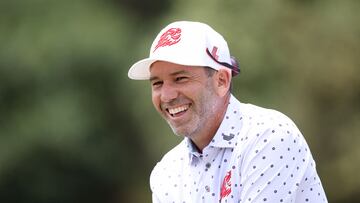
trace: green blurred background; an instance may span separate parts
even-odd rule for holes
[[[227,39],[232,55],[236,55],[241,64],[242,74],[234,80],[234,93],[241,101],[279,110],[293,119],[305,136],[317,163],[317,168],[330,202],[341,203],[360,202],[360,66],[360,0],[285,0],[271,1],[209,0],[73,0],[69,1],[41,0],[1,0],[0,5],[0,203],[82,203],[151,202],[151,194],[148,184],[149,175],[152,168],[162,155],[180,141],[152,107],[148,81],[132,81],[127,78],[127,70],[136,60],[146,57],[152,41],[161,28],[174,20],[190,20],[206,22]]]

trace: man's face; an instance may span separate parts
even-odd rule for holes
[[[175,134],[183,136],[192,137],[207,126],[214,116],[215,108],[215,102],[217,98],[214,88],[213,78],[206,73],[205,68],[197,66],[185,66],[161,61],[153,63],[150,70],[151,76],[150,80],[152,88],[152,101],[156,109],[168,123],[171,127]]]

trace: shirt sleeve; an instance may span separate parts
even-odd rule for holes
[[[242,161],[242,165],[240,173],[240,197],[242,202],[309,202],[327,202],[320,180],[317,175],[314,162],[309,149],[302,135],[294,125],[290,126],[282,126],[280,125],[273,128],[269,128],[261,133],[257,133],[257,138],[246,151],[246,155]]]
[[[153,193],[152,194],[152,203],[161,203],[157,196]]]
[[[150,187],[152,194],[152,202],[155,203],[161,203],[160,198],[158,196],[157,191],[161,188],[158,188],[158,184],[159,178],[162,176],[159,176],[159,167],[160,163],[158,162],[155,166],[151,173],[150,178]]]

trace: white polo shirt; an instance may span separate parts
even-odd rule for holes
[[[204,148],[202,153],[198,152],[190,139],[186,138],[178,145],[166,154],[153,170],[150,179],[150,183],[154,203],[181,203],[242,202],[246,203],[255,202],[282,202],[305,203],[310,202],[315,203],[328,202],[316,170],[314,161],[306,141],[294,123],[287,117],[278,111],[266,109],[249,104],[240,103],[235,97],[231,96],[229,105],[224,119],[210,144]]]

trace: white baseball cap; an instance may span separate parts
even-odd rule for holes
[[[161,30],[153,42],[150,51],[149,57],[141,60],[132,65],[128,72],[128,77],[135,80],[148,80],[150,77],[150,65],[156,61],[164,61],[182,65],[193,66],[206,66],[218,70],[222,68],[229,68],[232,72],[233,76],[239,73],[239,69],[238,64],[234,63],[234,59],[231,58],[227,44],[223,37],[209,26],[203,23],[198,22],[178,21],[170,24]]]

